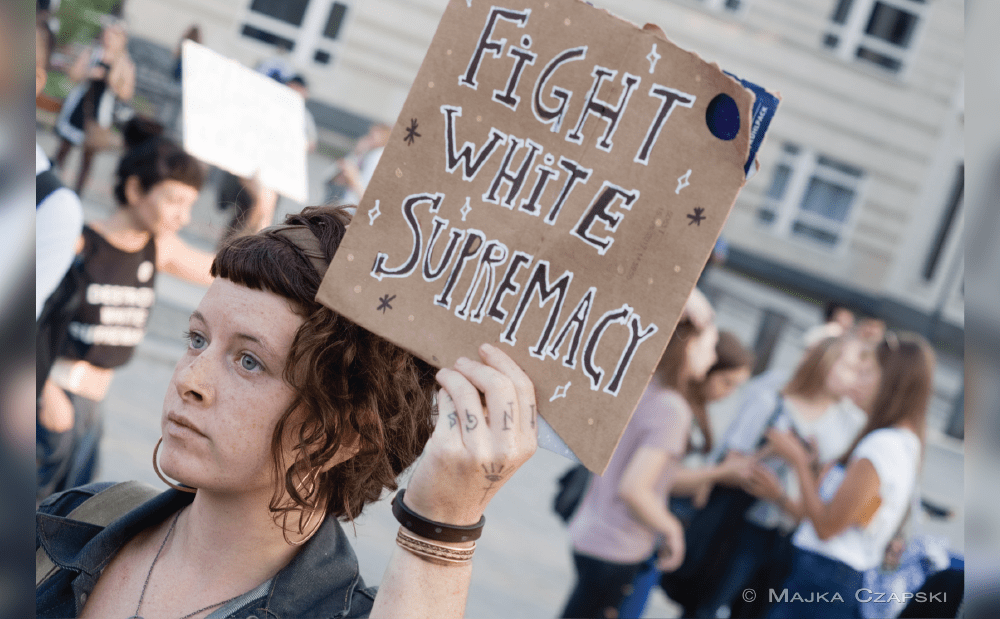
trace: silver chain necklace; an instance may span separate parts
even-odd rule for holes
[[[179,510],[175,516],[172,523],[155,556],[147,574],[134,615],[126,619],[144,619],[139,614],[146,590],[154,568],[165,545],[176,525],[180,514],[184,510]],[[181,617],[178,619],[188,619],[205,611],[226,604],[235,600],[246,594],[245,592],[223,601],[209,605]]]

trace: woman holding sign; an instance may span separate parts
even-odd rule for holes
[[[409,353],[350,322],[315,301],[316,292],[351,219],[343,209],[312,208],[256,235],[233,239],[221,249],[212,265],[213,283],[189,321],[188,349],[177,365],[163,404],[162,438],[152,456],[174,489],[138,499],[129,485],[91,485],[50,497],[38,513],[37,617],[332,617],[458,617],[463,613],[476,541],[483,529],[483,510],[495,494],[537,447],[533,383],[505,353],[484,343],[476,360],[460,358],[453,368],[436,370]],[[407,488],[396,495],[392,509],[402,525],[379,591],[367,586],[359,575],[357,559],[338,520],[353,521],[424,452]],[[490,423],[506,416],[513,426]]]
[[[715,346],[718,336],[710,306],[701,294],[695,290],[654,374],[628,425],[603,476],[594,477],[569,527],[578,579],[563,612],[562,617],[616,617],[621,603],[630,591],[633,580],[653,553],[658,552],[658,569],[671,572],[680,565],[684,556],[684,537],[681,523],[667,508],[667,499],[672,479],[686,450],[693,414],[682,392],[690,380],[701,380],[716,360]]]

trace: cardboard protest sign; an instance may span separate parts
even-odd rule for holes
[[[645,30],[577,0],[529,0],[486,2],[453,0],[446,10],[379,165],[320,290],[319,301],[438,366],[449,366],[460,356],[475,357],[480,342],[499,343],[534,380],[539,411],[585,466],[603,472],[668,340],[745,178],[750,151],[752,93],[717,67]]]
[[[300,203],[307,202],[305,111],[303,98],[289,88],[236,62],[190,40],[185,40],[182,49],[183,71],[182,84],[183,141],[185,150],[202,160],[220,167],[238,176],[250,177],[259,172],[262,184]]]

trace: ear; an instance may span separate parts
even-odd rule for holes
[[[125,180],[124,191],[127,205],[132,205],[137,203],[144,197],[145,193],[142,188],[139,178],[133,174]]]

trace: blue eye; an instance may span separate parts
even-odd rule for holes
[[[189,332],[191,331],[185,333],[185,337],[188,341],[190,348],[197,350],[203,349],[207,344],[207,340],[201,335],[195,332]]]
[[[260,363],[253,357],[248,354],[243,354],[240,359],[241,367],[245,370],[250,371],[254,371],[260,367]]]

